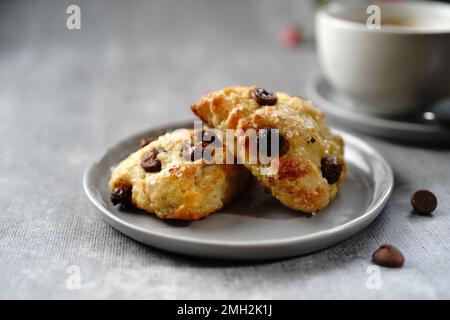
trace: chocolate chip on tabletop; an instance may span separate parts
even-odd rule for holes
[[[342,165],[341,165],[336,157],[326,157],[321,160],[321,167],[322,175],[327,181],[329,185],[334,184],[339,181],[340,176],[343,169]]]
[[[152,142],[156,140],[157,139],[155,139],[151,137],[146,137],[148,138],[144,138],[140,140],[140,148],[142,148],[146,146]]]
[[[257,103],[261,106],[273,106],[277,103],[278,99],[275,93],[273,93],[265,89],[261,88],[255,88],[252,92],[252,98],[256,100]]]
[[[437,208],[437,198],[431,191],[427,190],[419,190],[414,192],[411,196],[411,204],[417,213],[425,215],[430,214]]]
[[[120,187],[113,188],[115,189],[111,192],[111,201],[113,205],[116,205],[121,204],[125,206],[129,206],[131,205],[132,191],[132,187],[130,186],[120,186]]]
[[[398,268],[403,266],[405,258],[401,251],[392,245],[385,243],[380,246],[372,255],[372,260],[375,264],[386,267],[394,268]]]
[[[154,150],[147,152],[141,162],[141,166],[145,171],[150,173],[154,172],[158,172],[161,171],[161,164],[160,160],[157,159],[158,152]]]

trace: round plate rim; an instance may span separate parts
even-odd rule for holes
[[[384,178],[387,179],[387,187],[376,201],[370,204],[362,215],[341,225],[307,235],[274,240],[240,241],[226,242],[228,241],[197,239],[190,237],[169,235],[155,231],[149,230],[123,220],[104,207],[97,198],[89,186],[90,176],[95,167],[107,156],[112,149],[134,138],[142,136],[147,132],[166,130],[183,127],[193,123],[189,122],[180,122],[182,123],[169,124],[141,131],[121,140],[105,150],[102,154],[89,163],[83,175],[83,188],[88,198],[103,215],[102,216],[109,224],[123,233],[128,234],[122,231],[118,226],[123,226],[141,234],[167,241],[179,241],[192,244],[206,246],[219,246],[229,248],[261,248],[278,246],[291,245],[307,241],[312,241],[333,235],[342,234],[359,226],[363,228],[367,226],[364,222],[370,222],[380,214],[388,201],[392,193],[394,185],[394,175],[392,169],[386,160],[380,155],[378,151],[362,140],[347,132],[334,128],[331,129],[344,137],[344,141],[352,141],[353,145],[358,145],[360,150],[364,149],[366,153],[370,153],[371,157],[377,157],[376,161],[380,163],[386,172]],[[354,232],[343,238],[347,238],[357,233]],[[129,236],[143,243],[134,236]]]

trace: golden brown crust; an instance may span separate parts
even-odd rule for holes
[[[309,102],[297,97],[293,97],[281,92],[277,93],[278,100],[275,106],[260,106],[252,97],[252,93],[255,87],[245,87],[233,86],[203,96],[199,101],[191,106],[192,111],[211,127],[222,129],[253,129],[271,128],[278,129],[282,137],[286,140],[288,145],[287,152],[280,157],[278,172],[272,176],[261,174],[262,164],[251,164],[246,160],[245,165],[263,186],[271,192],[281,203],[293,209],[311,213],[324,208],[335,198],[338,190],[345,178],[345,164],[343,155],[344,145],[340,136],[332,134],[325,121],[324,114],[317,109]],[[321,161],[325,157],[336,157],[343,170],[337,183],[331,184],[322,176]]]
[[[237,165],[208,165],[199,160],[192,162],[184,160],[181,150],[186,143],[190,143],[194,130],[178,129],[173,132],[165,134],[132,154],[124,160],[113,170],[109,184],[111,191],[118,187],[132,186],[132,202],[133,206],[156,214],[159,218],[166,219],[196,220],[205,217],[222,208],[231,201],[234,196],[244,187],[248,176],[247,171],[244,167]],[[141,166],[141,161],[148,152],[153,150],[159,151],[157,158],[161,163],[161,172],[146,172]]]

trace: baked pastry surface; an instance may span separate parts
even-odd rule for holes
[[[161,136],[130,155],[113,170],[109,185],[112,192],[111,200],[115,204],[130,205],[156,214],[159,218],[166,219],[196,220],[207,216],[228,204],[232,199],[245,185],[249,175],[243,166],[237,165],[204,164],[201,159],[193,162],[186,158],[183,148],[189,147],[192,143],[193,137],[193,130],[187,129],[179,129]]]
[[[278,129],[280,136],[280,149],[278,171],[272,174],[262,173],[266,165],[259,163],[250,163],[248,156],[244,160],[244,164],[257,179],[262,186],[284,205],[295,210],[311,213],[324,208],[335,198],[338,190],[345,178],[344,143],[340,136],[333,134],[328,127],[323,113],[312,105],[309,101],[280,92],[275,94],[261,88],[232,86],[203,96],[199,101],[191,106],[193,112],[211,127],[222,129],[241,129],[245,130],[252,128],[259,132],[262,130]]]

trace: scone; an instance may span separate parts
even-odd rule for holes
[[[262,186],[284,205],[295,210],[312,213],[324,208],[334,199],[345,177],[345,164],[343,154],[343,141],[340,136],[332,134],[324,118],[324,114],[314,107],[310,102],[294,96],[290,96],[285,93],[273,93],[258,87],[245,87],[234,86],[205,95],[191,107],[192,111],[211,127],[222,129],[239,129],[246,130],[252,128],[258,131],[258,138],[274,129],[278,129],[280,151],[278,159],[278,170],[272,174],[263,173],[264,166],[260,163],[249,163],[248,158],[244,159],[244,164],[257,179]]]
[[[205,217],[222,208],[243,188],[249,175],[243,166],[235,165],[226,165],[206,164],[201,159],[194,161],[187,154],[195,149],[192,145],[194,130],[184,129],[178,129],[150,142],[126,158],[113,170],[109,185],[112,192],[111,197],[113,204],[130,205],[156,214],[159,218],[166,219],[196,220]]]

